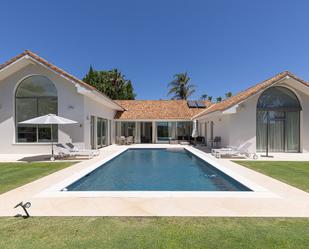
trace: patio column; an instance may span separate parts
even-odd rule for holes
[[[156,143],[157,137],[157,135],[156,132],[157,134],[156,129],[156,123],[154,120],[152,123],[152,143]]]
[[[141,133],[140,131],[141,127],[140,129],[141,122],[135,122],[136,132],[135,131],[136,136],[135,139],[135,143],[141,143]]]

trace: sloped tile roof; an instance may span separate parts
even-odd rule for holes
[[[72,81],[76,84],[80,85],[90,90],[96,91],[97,92],[102,95],[106,98],[110,99],[111,102],[115,102],[118,105],[115,101],[112,100],[103,93],[92,86],[86,83],[72,75],[63,70],[56,66],[50,63],[41,57],[29,50],[25,50],[25,51],[9,60],[6,62],[0,65],[0,70],[1,70],[15,62],[25,56],[29,56],[38,62],[42,64],[57,73]]]
[[[34,53],[29,50],[25,50],[25,51],[9,60],[0,66],[0,70],[4,68],[18,60],[23,57],[27,55],[51,69],[59,74],[64,76],[67,78],[68,78],[76,83],[86,87],[87,88],[93,90],[97,90],[96,88],[84,82],[70,74],[52,64],[47,61],[41,57]]]
[[[218,111],[223,111],[241,102],[263,90],[271,86],[280,80],[288,76],[292,78],[293,78],[306,86],[309,86],[308,82],[305,81],[299,78],[290,72],[288,71],[284,71],[274,76],[255,85],[233,96],[218,103],[216,103],[210,106],[210,107],[194,116],[194,118],[200,117],[204,115],[212,113]]]
[[[186,120],[191,120],[192,117],[206,109],[204,108],[189,108],[186,100],[115,100],[118,104],[125,108],[125,111],[118,111],[115,116],[115,119],[122,120],[171,120],[175,119]],[[208,101],[204,101],[207,108],[212,104]]]

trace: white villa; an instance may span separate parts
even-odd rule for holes
[[[207,101],[161,100],[131,100],[113,101],[98,90],[50,63],[32,52],[27,50],[0,66],[0,147],[3,154],[28,154],[50,153],[51,131],[49,126],[39,125],[22,125],[18,122],[50,113],[53,113],[63,117],[77,121],[79,125],[53,126],[56,142],[62,143],[71,142],[86,149],[97,148],[117,143],[120,137],[134,137],[134,143],[177,143],[184,140],[190,140],[192,129],[193,120],[198,120],[199,142],[212,146],[217,137],[221,142],[221,146],[238,146],[245,143],[250,143],[249,152],[265,152],[267,143],[270,152],[309,152],[309,84],[289,72],[281,73],[219,103],[211,103]]]

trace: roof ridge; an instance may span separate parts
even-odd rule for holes
[[[205,108],[190,108],[185,100],[167,100],[163,101],[153,100],[119,100],[119,102],[127,111],[118,111],[115,116],[115,119],[128,120],[192,120],[192,117],[200,112],[205,109]],[[205,101],[206,108],[211,105],[211,103]]]

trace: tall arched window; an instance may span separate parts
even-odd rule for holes
[[[57,91],[55,86],[47,77],[39,75],[34,75],[26,78],[20,83],[16,90],[15,97],[15,106],[16,114],[15,112],[16,132],[16,142],[51,142],[51,130],[49,125],[32,125],[18,124],[20,122],[33,118],[51,113],[54,114],[58,114],[58,106]],[[54,140],[57,141],[58,139],[58,126],[54,124],[53,128]]]
[[[257,108],[257,151],[262,152],[267,150],[273,152],[299,152],[300,148],[300,116],[301,106],[297,97],[292,91],[284,87],[278,87],[272,87],[264,91],[258,99]]]

